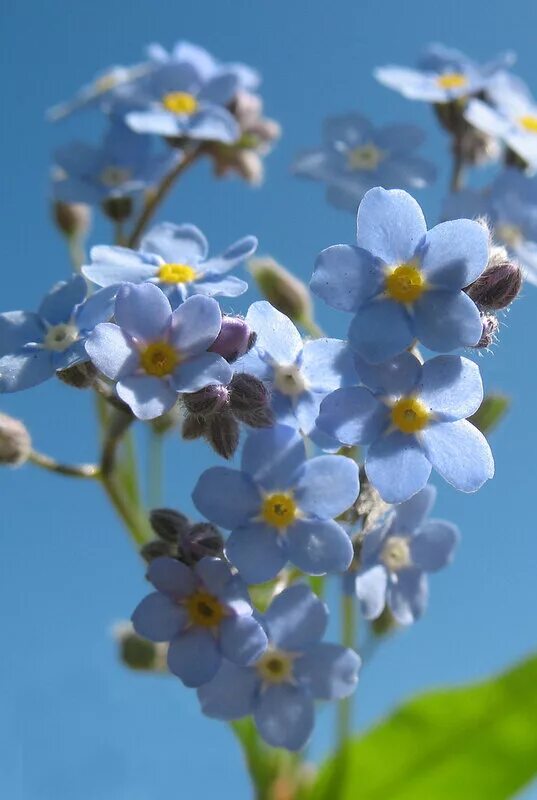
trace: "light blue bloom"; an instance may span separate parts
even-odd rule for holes
[[[178,393],[192,393],[210,385],[228,385],[234,371],[221,356],[206,351],[217,338],[221,325],[221,311],[215,299],[200,296],[189,299],[173,312],[166,296],[158,287],[148,283],[137,286],[127,283],[121,286],[117,294],[114,316],[117,324],[105,323],[96,326],[86,343],[86,351],[97,368],[107,377],[116,382],[116,393],[131,409],[135,416],[144,420],[156,418],[170,409],[176,402]]]
[[[433,182],[436,176],[436,168],[429,162],[414,153],[422,143],[425,137],[421,129],[413,125],[397,124],[376,128],[365,118],[355,113],[327,119],[324,124],[324,142],[322,148],[308,151],[298,155],[293,164],[293,173],[299,176],[323,182],[327,185],[327,201],[338,208],[355,212],[359,202],[367,191],[376,185],[386,188],[422,188]]]
[[[110,318],[113,310],[113,295],[108,289],[98,292],[86,299],[87,285],[82,276],[75,276],[70,281],[57,283],[43,300],[36,312],[16,311],[0,314],[0,392],[12,392],[26,389],[41,383],[53,376],[56,371],[64,369],[76,363],[89,360],[84,347],[87,337],[96,325]]]
[[[391,65],[375,69],[374,75],[380,83],[399,92],[409,99],[435,103],[445,103],[474,95],[488,88],[491,80],[499,71],[508,67],[515,61],[515,55],[510,52],[502,53],[494,61],[479,65],[458,51],[439,44],[431,44],[421,58],[416,69],[395,66]]]
[[[468,359],[457,356],[438,356],[422,364],[413,355],[405,353],[390,361],[378,366],[359,364],[364,387],[338,389],[322,402],[317,426],[346,445],[369,445],[364,466],[368,477],[386,503],[398,503],[406,501],[426,485],[433,466],[450,485],[463,492],[474,492],[494,475],[494,462],[490,448],[482,433],[467,420],[480,406],[483,396],[482,380],[477,365]]]
[[[218,296],[235,297],[244,293],[249,288],[245,281],[227,274],[255,252],[257,245],[257,238],[248,235],[234,243],[220,256],[208,257],[208,243],[202,232],[191,224],[177,225],[165,222],[156,225],[142,239],[139,252],[127,248],[103,245],[91,248],[91,264],[84,266],[81,271],[92,282],[100,286],[113,286],[125,281],[133,283],[151,282],[159,286],[168,297],[173,307],[177,306],[189,296],[200,294],[211,297]]]
[[[436,498],[436,489],[428,485],[405,502],[393,507],[385,519],[364,537],[359,557],[359,570],[351,574],[353,587],[360,601],[362,614],[367,619],[377,619],[387,605],[398,623],[405,626],[412,623],[424,614],[428,599],[428,584],[427,573],[438,571],[448,565],[452,560],[460,535],[456,526],[447,521],[427,519]]]
[[[323,338],[303,342],[300,333],[290,319],[264,300],[251,305],[245,320],[250,330],[256,333],[256,345],[235,364],[236,369],[256,376],[268,386],[271,392],[271,405],[278,422],[298,429],[308,436],[313,431],[322,399],[330,392],[344,385],[358,384],[353,355],[345,341]]]
[[[251,714],[260,735],[269,745],[295,751],[301,749],[309,739],[314,726],[314,700],[340,700],[350,695],[356,688],[361,660],[353,650],[338,645],[321,642],[328,621],[328,611],[324,603],[307,587],[296,583],[276,596],[262,619],[269,639],[269,647],[255,665],[245,668],[224,661],[215,678],[197,691],[202,710],[207,716],[223,720],[235,720]]]
[[[259,583],[274,578],[289,560],[305,573],[316,575],[346,570],[352,559],[352,548],[348,534],[333,520],[355,503],[359,490],[358,468],[355,462],[342,456],[326,455],[307,460],[303,440],[299,433],[287,426],[277,425],[272,428],[255,431],[246,438],[242,454],[241,471],[219,466],[206,470],[199,479],[192,496],[197,509],[209,520],[231,532],[226,544],[226,555],[248,583]]]
[[[134,133],[119,120],[114,119],[111,123],[100,147],[94,147],[81,142],[73,142],[57,150],[54,157],[55,164],[59,169],[59,177],[54,176],[53,190],[55,199],[69,203],[81,202],[96,206],[108,199],[136,195],[158,183],[170,169],[180,161],[181,155],[175,150],[169,149],[159,154],[154,154],[153,143],[149,137],[142,137]]]
[[[146,596],[133,613],[132,620],[136,633],[154,642],[170,642],[167,657],[169,669],[189,687],[198,687],[211,680],[216,674],[224,658],[242,667],[258,660],[267,647],[267,638],[263,628],[255,618],[246,586],[239,576],[233,573],[227,563],[217,558],[205,557],[191,568],[172,558],[164,556],[152,560],[148,569],[147,577],[157,591]]]
[[[476,279],[486,267],[489,253],[488,233],[477,221],[463,219],[441,223],[428,231],[421,208],[411,196],[404,191],[373,188],[365,195],[358,209],[357,226],[357,247],[336,245],[323,250],[317,258],[311,284],[312,291],[335,309],[355,313],[348,333],[351,346],[369,362],[380,363],[406,350],[416,338],[432,351],[443,352],[477,344],[482,332],[480,314],[474,303],[462,290]]]

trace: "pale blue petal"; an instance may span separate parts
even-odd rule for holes
[[[360,607],[363,617],[368,620],[377,619],[382,613],[385,607],[388,581],[388,575],[385,567],[379,563],[369,568],[359,572],[356,576],[355,581],[355,588],[356,594],[360,602]],[[368,539],[370,534],[365,537]]]
[[[426,234],[421,256],[422,269],[429,283],[436,288],[452,290],[465,287],[477,279],[487,265],[489,254],[488,233],[484,226],[475,221],[466,219],[460,219],[440,223]]]
[[[334,437],[344,444],[350,445],[361,444],[369,444],[377,439],[389,423],[389,410],[373,396],[369,390],[361,387],[339,389],[327,396],[321,404],[320,413],[317,424],[320,429],[329,435]]]
[[[388,265],[393,266],[412,260],[427,231],[426,223],[421,208],[415,199],[406,192],[396,189],[388,191],[376,186],[367,193],[359,206],[357,218],[357,244]]]
[[[168,642],[181,633],[188,621],[186,610],[175,602],[169,597],[159,592],[155,592],[145,597],[134,611],[131,618],[135,631],[141,636],[154,642]]]
[[[339,310],[351,312],[358,309],[381,291],[384,283],[384,277],[376,259],[363,249],[346,245],[335,245],[322,251],[318,256],[315,263],[313,276],[310,283],[310,289],[330,306]]]
[[[223,296],[226,297],[237,297],[243,295],[248,289],[248,283],[234,276],[229,276],[222,278],[217,277],[212,280],[208,279],[191,284],[191,291],[195,294],[200,294],[209,297]]]
[[[295,674],[300,684],[306,687],[316,700],[340,700],[351,695],[354,691],[358,682],[358,672],[361,664],[361,660],[354,650],[335,644],[319,643],[310,647],[295,663]]]
[[[437,491],[435,487],[431,485],[427,485],[408,500],[394,507],[395,519],[393,527],[394,534],[405,533],[412,533],[418,529],[424,522],[431,510],[436,499]]]
[[[113,287],[108,287],[96,291],[76,309],[75,321],[79,330],[87,332],[93,330],[97,324],[108,321],[113,316],[117,288]]]
[[[225,359],[214,353],[205,352],[187,361],[180,363],[171,377],[171,381],[176,391],[187,393],[195,392],[209,385],[228,385],[233,375],[233,369]]]
[[[343,572],[350,566],[353,556],[353,548],[349,537],[340,525],[331,520],[302,519],[296,521],[287,531],[287,540],[288,558],[296,566],[307,574],[314,575]]]
[[[167,335],[172,313],[169,301],[165,294],[156,286],[150,283],[144,283],[139,285],[131,284],[125,284],[120,287],[116,298],[115,317],[117,324],[133,337],[143,342],[158,341]]]
[[[112,323],[100,323],[91,333],[85,344],[86,352],[99,371],[112,380],[117,380],[132,374],[139,366],[139,353],[132,341],[119,326]]]
[[[225,106],[232,100],[239,88],[239,81],[236,73],[232,70],[222,70],[207,81],[200,91],[199,96],[200,101],[204,101],[208,103],[213,103],[218,106]]]
[[[211,276],[218,274],[223,274],[238,266],[256,252],[258,241],[256,237],[252,236],[246,236],[236,242],[226,249],[222,255],[207,260],[203,266],[204,270],[204,274]]]
[[[177,393],[167,381],[150,375],[133,375],[121,378],[116,387],[117,394],[131,409],[133,413],[138,419],[145,420],[155,419],[171,409],[177,400]]]
[[[359,382],[355,367],[353,354],[346,341],[335,339],[320,338],[315,340],[306,341],[304,345],[301,367],[301,374],[306,379],[310,392],[330,392],[344,385],[351,385]]]
[[[171,642],[168,652],[167,661],[170,671],[181,679],[186,687],[199,687],[211,680],[216,675],[221,663],[221,657],[214,638],[208,630],[193,627],[180,635]]]
[[[312,732],[314,724],[314,702],[308,692],[301,688],[285,684],[269,686],[260,696],[254,712],[254,720],[261,737],[271,746],[285,748],[292,751],[300,750],[307,742]]]
[[[235,373],[246,373],[254,376],[265,382],[271,382],[274,377],[274,369],[269,359],[263,358],[255,346],[251,350],[234,363]]]
[[[240,134],[240,129],[235,119],[226,109],[216,106],[208,106],[190,117],[188,123],[183,132],[189,137],[199,139],[211,141],[216,141],[231,144],[239,138]]]
[[[202,473],[192,494],[192,499],[199,512],[212,522],[227,529],[232,529],[246,523],[260,512],[261,498],[259,491],[247,473],[224,467],[213,467]]]
[[[61,282],[55,285],[49,293],[45,296],[38,309],[38,314],[43,318],[51,325],[69,322],[72,316],[75,306],[80,303],[85,299],[87,291],[87,284],[82,276],[78,275],[67,282]]]
[[[251,329],[257,334],[256,349],[264,355],[268,355],[274,362],[284,365],[294,364],[303,347],[302,338],[295,326],[288,317],[280,312],[266,301],[260,301],[251,305],[246,316],[246,321]]]
[[[273,579],[280,572],[287,560],[287,555],[285,543],[278,533],[263,523],[254,523],[235,528],[231,533],[226,543],[225,550],[226,556],[237,569],[244,580],[249,584],[261,583]]]
[[[257,620],[251,616],[242,616],[238,617],[226,617],[219,626],[219,644],[222,655],[230,661],[242,666],[246,666],[257,660],[266,649],[268,642],[266,634]]]
[[[384,85],[399,92],[408,99],[417,100],[433,103],[443,103],[448,99],[446,91],[438,87],[436,80],[437,76],[433,73],[428,74],[418,70],[390,65],[375,69],[373,73],[376,79]]]
[[[417,534],[410,539],[410,550],[412,562],[417,568],[430,573],[441,569],[449,564],[452,560],[455,548],[460,538],[459,529],[451,523],[441,520],[431,520],[423,525]]]
[[[125,115],[125,119],[126,123],[132,130],[142,134],[154,134],[166,137],[176,137],[185,133],[185,119],[165,110],[155,108],[144,111],[131,111]]]
[[[359,356],[355,355],[355,364],[362,383],[366,386],[375,394],[382,396],[398,396],[410,394],[416,387],[421,376],[421,364],[415,356],[408,352],[404,352],[393,358],[379,364],[370,364]]]
[[[417,389],[420,400],[434,413],[435,417],[443,421],[452,421],[468,417],[474,413],[481,405],[483,398],[483,386],[479,368],[477,364],[464,357],[454,356],[439,356],[426,362],[423,366],[422,377]]]
[[[428,598],[428,586],[427,577],[420,571],[416,569],[407,569],[398,573],[396,582],[389,583],[388,592],[388,604],[395,619],[401,625],[407,625],[411,624],[421,617],[426,609]]]
[[[473,492],[477,490],[494,475],[494,460],[487,440],[479,430],[466,420],[433,424],[422,431],[421,436],[424,451],[432,465],[446,481],[462,492]]]
[[[323,121],[323,139],[326,144],[331,146],[342,142],[352,147],[370,140],[374,133],[372,126],[369,120],[363,116],[354,112],[327,118]]]
[[[400,503],[408,499],[425,486],[428,480],[431,470],[431,465],[414,437],[396,431],[378,439],[372,444],[366,457],[365,468],[369,479],[384,500],[389,503]]]
[[[232,573],[230,567],[223,559],[215,557],[204,557],[193,566],[193,571],[211,592],[220,595],[220,592],[224,590],[226,586],[232,578]]]
[[[254,481],[267,491],[286,489],[293,485],[298,470],[305,461],[305,449],[302,437],[294,429],[283,425],[276,425],[271,428],[256,430],[249,435],[245,442],[242,454],[242,469],[251,475]]]
[[[301,583],[296,583],[283,591],[274,598],[264,615],[263,619],[269,634],[270,642],[280,649],[298,652],[310,645],[322,639],[327,627],[329,615],[328,608],[309,587]]]
[[[39,316],[33,312],[17,311],[13,311],[0,314],[0,355],[12,354],[30,343],[41,343],[44,339],[46,332],[45,325]]]
[[[202,353],[214,342],[220,332],[222,317],[220,308],[216,300],[206,297],[199,296],[189,298],[173,312],[170,340],[173,344],[184,356]]]
[[[198,698],[200,702],[202,712],[209,717],[227,721],[239,719],[252,713],[255,698],[259,684],[259,680],[256,670],[237,666],[229,662],[223,661],[219,670],[212,680],[198,689]]]
[[[140,245],[140,250],[150,254],[157,254],[166,263],[177,263],[189,265],[195,268],[197,264],[207,258],[208,244],[205,236],[196,226],[189,224],[178,225],[168,222],[162,222],[152,227],[150,231],[142,238]]]
[[[424,143],[426,136],[424,130],[416,125],[408,124],[393,124],[384,126],[376,132],[375,139],[375,144],[382,149],[388,150],[392,154],[405,153],[415,149]]]
[[[414,338],[410,317],[403,304],[391,300],[379,299],[368,304],[360,309],[351,322],[348,333],[350,345],[368,362],[377,364],[392,358],[406,349],[412,342]]]
[[[159,260],[151,256],[122,247],[112,246],[96,246],[91,249],[91,263],[82,267],[82,273],[89,280],[101,287],[107,287],[126,282],[137,284],[148,280],[156,275],[158,271]]]
[[[182,563],[172,558],[163,556],[152,560],[149,565],[147,573],[147,578],[159,592],[180,599],[185,597],[192,593],[196,587],[196,582],[192,570]]]
[[[351,459],[344,456],[332,455],[323,455],[306,461],[300,475],[295,491],[295,497],[300,509],[308,515],[313,515],[322,519],[331,519],[338,516],[348,509],[356,502],[360,488],[357,464]]]
[[[50,351],[37,348],[31,348],[14,354],[6,355],[0,358],[0,393],[17,392],[38,385],[52,376],[55,370]]]
[[[476,345],[482,334],[482,323],[480,314],[475,304],[466,293],[461,292],[428,291],[414,304],[414,319],[416,337],[429,349],[438,352],[447,352],[458,348]]]

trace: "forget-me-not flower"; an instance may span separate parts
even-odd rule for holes
[[[162,556],[151,561],[146,575],[157,591],[146,596],[133,613],[132,620],[136,633],[154,642],[170,642],[167,658],[169,669],[189,687],[198,687],[211,680],[216,674],[224,658],[242,667],[258,660],[267,647],[267,637],[262,627],[254,616],[246,586],[240,577],[232,572],[228,564],[219,558],[204,557],[191,568],[173,558]]]
[[[457,356],[438,356],[422,364],[409,352],[379,366],[360,364],[363,387],[337,389],[322,402],[317,426],[346,445],[369,445],[364,465],[368,478],[387,503],[399,503],[408,499],[425,486],[433,466],[449,484],[464,492],[474,492],[494,475],[494,462],[490,448],[483,434],[466,419],[478,409],[483,399],[483,386],[478,366],[468,359]]]
[[[221,527],[231,531],[225,549],[227,556],[248,583],[259,583],[274,578],[288,561],[310,575],[344,571],[352,561],[352,547],[348,535],[334,519],[354,504],[359,492],[358,468],[355,462],[343,456],[326,455],[307,460],[303,439],[297,431],[287,426],[276,425],[272,428],[254,431],[246,439],[242,453],[241,470],[219,467],[208,469],[201,476],[193,492],[193,500],[197,508],[208,519]]]
[[[352,650],[339,645],[321,642],[328,621],[328,611],[324,603],[307,587],[301,584],[295,584],[277,595],[262,618],[270,645],[257,662],[246,668],[224,661],[215,678],[197,690],[202,709],[207,716],[223,720],[235,720],[251,714],[260,735],[269,745],[295,751],[301,749],[309,739],[314,726],[314,700],[340,700],[352,694],[356,687],[361,658]]]
[[[312,291],[334,308],[355,314],[349,329],[349,340],[353,348],[367,361],[380,363],[405,350],[417,339],[432,351],[443,352],[476,344],[481,336],[482,325],[478,309],[462,289],[477,279],[487,265],[489,250],[487,231],[477,221],[462,219],[441,223],[428,231],[423,213],[417,202],[407,192],[374,188],[365,195],[358,209],[357,224],[357,246],[336,245],[323,250],[317,258],[311,284]]]
[[[156,418],[170,409],[176,402],[178,393],[191,393],[213,384],[228,385],[234,370],[219,354],[206,352],[218,335],[221,325],[221,312],[217,302],[211,298],[199,296],[190,298],[173,312],[168,299],[158,287],[148,283],[139,285],[126,283],[121,286],[117,294],[114,313],[115,323],[104,323],[97,325],[86,342],[86,350],[93,363],[105,376],[116,382],[117,395],[129,406],[136,417],[146,420]]]
[[[354,212],[366,191],[375,186],[387,188],[422,188],[433,182],[436,176],[435,166],[414,153],[422,143],[425,137],[421,129],[413,125],[397,124],[376,128],[364,117],[355,113],[327,119],[324,124],[324,140],[322,148],[308,151],[298,155],[293,164],[293,172],[299,176],[324,182],[327,187],[326,200],[336,207]]]

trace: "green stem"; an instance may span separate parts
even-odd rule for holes
[[[356,607],[354,595],[342,594],[341,607],[341,625],[342,643],[344,647],[355,648],[357,630]],[[343,748],[351,732],[352,724],[352,695],[340,701],[338,709],[337,731],[338,733],[338,747]]]
[[[70,259],[75,272],[80,273],[82,267],[86,261],[86,255],[83,243],[83,238],[76,234],[74,234],[66,237]]]
[[[101,482],[106,493],[116,511],[125,524],[133,540],[137,546],[141,546],[148,541],[150,537],[147,520],[142,515],[139,509],[133,506],[125,497],[121,488],[113,474],[101,475]]]
[[[46,455],[35,451],[31,451],[28,460],[35,465],[47,470],[64,476],[80,478],[92,479],[100,477],[100,470],[98,466],[93,464],[80,464],[74,465],[61,463]]]
[[[162,492],[163,470],[163,450],[164,436],[150,427],[149,432],[148,463],[148,490],[147,494],[149,508],[155,508],[161,506]]]

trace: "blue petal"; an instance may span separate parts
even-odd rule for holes
[[[304,654],[295,663],[295,674],[300,683],[309,690],[315,699],[322,700],[340,700],[351,695],[354,691],[358,682],[358,672],[361,664],[361,660],[354,650],[336,644],[318,643],[308,648]]]
[[[375,139],[375,144],[382,149],[386,149],[392,154],[406,153],[419,147],[425,140],[426,136],[424,130],[416,125],[408,124],[393,124],[384,126],[376,132]]]
[[[360,309],[351,322],[348,335],[351,346],[368,362],[377,364],[392,358],[406,349],[412,342],[415,337],[411,325],[411,321],[404,305],[391,300],[379,299],[368,304]]]
[[[411,260],[427,231],[426,223],[421,208],[410,194],[396,189],[388,191],[376,186],[367,193],[359,206],[357,218],[357,245],[382,260],[385,264],[394,266]]]
[[[254,720],[261,737],[270,745],[274,747],[282,747],[292,751],[300,750],[307,742],[312,732],[314,724],[314,706],[313,699],[304,689],[286,684],[269,686],[260,696],[254,712]]]
[[[384,85],[399,92],[405,97],[414,100],[419,100],[432,103],[440,103],[448,101],[447,92],[438,86],[435,74],[428,74],[418,70],[389,65],[385,67],[375,69],[373,74],[378,81]]]
[[[388,575],[385,567],[381,564],[377,564],[360,572],[356,575],[355,582],[355,590],[360,603],[361,612],[365,619],[369,620],[376,619],[381,615],[385,607],[388,581]],[[366,535],[367,540],[370,534]]]
[[[285,544],[277,533],[261,522],[235,528],[231,533],[227,541],[225,549],[226,556],[237,569],[245,581],[249,584],[261,583],[273,579],[280,572],[287,560]]]
[[[428,600],[428,586],[427,577],[418,569],[407,569],[399,572],[395,583],[390,583],[388,590],[388,604],[395,619],[401,625],[410,625],[422,616],[426,608]]]
[[[12,354],[30,343],[39,343],[43,342],[46,332],[44,323],[38,315],[32,312],[18,311],[13,311],[0,314],[0,355]]]
[[[199,139],[211,141],[216,141],[231,144],[239,138],[240,134],[240,129],[235,119],[226,109],[216,106],[207,106],[190,117],[184,131],[189,137]]]
[[[198,296],[189,298],[173,312],[170,340],[179,351],[185,356],[202,353],[215,341],[221,329],[222,313],[216,300],[206,297]]]
[[[117,394],[131,409],[133,413],[138,419],[145,420],[155,419],[171,409],[177,400],[177,393],[167,381],[150,375],[132,375],[122,378],[116,385]]]
[[[256,670],[237,666],[229,662],[223,661],[215,677],[208,683],[198,689],[198,698],[200,702],[202,711],[206,716],[223,720],[232,720],[239,719],[252,713],[254,702],[259,684],[259,680]]]
[[[310,289],[330,306],[339,310],[351,312],[357,310],[363,304],[380,292],[384,283],[384,278],[377,261],[365,249],[343,245],[335,245],[322,251],[316,259],[313,276],[310,283]]]
[[[357,465],[352,459],[336,455],[323,455],[306,461],[299,477],[295,492],[296,500],[301,510],[322,519],[332,519],[347,510],[357,501],[360,485]]]
[[[370,140],[374,133],[372,125],[368,119],[358,113],[352,112],[347,114],[326,118],[323,123],[323,140],[327,145],[332,146],[344,143],[351,147]]]
[[[248,284],[244,281],[234,276],[229,276],[224,278],[209,279],[193,283],[191,289],[194,294],[200,294],[209,297],[223,296],[226,297],[238,297],[245,293],[248,289]]]
[[[188,621],[186,610],[175,602],[169,597],[159,592],[155,592],[145,597],[133,612],[132,621],[135,631],[141,636],[155,642],[168,642],[181,633]]]
[[[261,354],[270,356],[273,361],[279,364],[286,365],[294,364],[303,347],[302,338],[295,326],[288,317],[277,310],[269,303],[265,301],[260,301],[251,305],[246,316],[246,321],[251,329],[257,334],[256,348]]]
[[[213,467],[202,473],[192,493],[192,499],[199,512],[209,520],[227,529],[232,529],[245,523],[259,513],[261,502],[260,493],[248,474],[225,467]]]
[[[446,481],[462,492],[473,492],[477,490],[494,475],[494,461],[488,442],[481,432],[465,419],[460,421],[433,424],[423,430],[421,434],[424,451],[433,466]]]
[[[167,661],[170,671],[181,679],[186,687],[198,687],[210,681],[216,675],[221,663],[221,656],[218,650],[215,640],[210,632],[205,629],[192,627],[180,635],[171,642],[168,652]]]
[[[155,108],[141,111],[131,111],[125,115],[125,121],[132,130],[142,134],[153,134],[168,137],[176,137],[185,133],[185,119],[165,110]]]
[[[143,342],[157,341],[166,335],[172,315],[170,304],[164,293],[156,286],[150,283],[144,283],[139,285],[131,284],[123,284],[118,291],[115,308],[115,317],[117,324],[130,335]]]
[[[271,428],[257,430],[251,433],[246,440],[243,448],[241,465],[243,470],[251,475],[254,481],[267,491],[286,489],[293,485],[298,470],[305,461],[305,449],[302,437],[292,428],[282,425],[276,425]]]
[[[99,290],[89,296],[87,300],[77,307],[75,321],[77,326],[81,331],[88,332],[94,329],[97,324],[108,321],[112,317],[114,309],[115,299],[117,289],[114,287],[108,287]]]
[[[278,648],[285,650],[299,652],[305,647],[317,642],[323,637],[327,627],[329,614],[326,604],[317,597],[307,585],[301,583],[297,583],[285,589],[273,599],[264,616],[264,622],[268,631],[270,642]]]
[[[200,262],[206,259],[208,251],[208,244],[205,236],[196,226],[189,224],[178,225],[168,222],[162,222],[152,227],[150,231],[141,239],[140,250],[146,253],[155,254],[161,257],[165,263],[177,263],[186,264],[194,267]]]
[[[82,267],[82,273],[89,280],[101,287],[106,287],[126,282],[137,284],[148,280],[157,274],[159,261],[152,256],[121,247],[113,246],[96,246],[91,249],[91,263]]]
[[[327,396],[321,404],[320,413],[317,424],[321,430],[343,443],[348,445],[363,444],[369,444],[378,438],[389,423],[389,410],[374,397],[368,389],[361,387],[339,389]]]
[[[161,593],[172,596],[174,598],[184,598],[193,592],[196,587],[196,582],[192,570],[182,563],[170,557],[159,557],[152,560],[148,567],[147,578],[155,587]]]
[[[489,253],[488,233],[484,226],[473,220],[460,219],[441,223],[429,231],[425,238],[421,259],[422,268],[429,283],[437,288],[452,290],[467,286],[478,278],[487,265]]]
[[[378,439],[372,444],[366,457],[365,467],[368,478],[384,500],[389,503],[400,503],[408,499],[425,486],[428,480],[431,470],[431,465],[414,437],[397,431]]]
[[[61,282],[57,284],[52,289],[45,297],[38,308],[38,314],[43,318],[51,325],[69,322],[73,314],[74,307],[85,299],[87,291],[87,284],[82,276],[78,275],[67,282]]]
[[[468,417],[480,408],[483,398],[483,386],[479,368],[475,363],[466,358],[455,356],[439,356],[428,361],[423,365],[422,376],[417,392],[421,401],[442,421],[452,421]]]
[[[416,337],[421,340],[426,347],[436,352],[446,352],[457,348],[476,345],[482,335],[482,323],[480,314],[475,304],[468,295],[462,292],[428,291],[414,304],[415,326]]]
[[[296,566],[307,574],[314,575],[336,572],[343,572],[350,566],[353,556],[353,548],[349,537],[340,525],[331,520],[304,519],[296,521],[288,530],[287,541],[288,559]]]
[[[410,394],[415,388],[421,376],[421,364],[415,356],[408,352],[403,352],[391,360],[378,364],[370,364],[358,356],[355,356],[355,364],[362,383],[366,386],[375,394],[383,396],[398,396]]]
[[[226,72],[222,71],[209,79],[205,84],[198,95],[200,100],[209,103],[213,103],[218,106],[225,106],[232,100],[239,88],[239,82],[236,72],[229,70]]]
[[[246,236],[236,242],[226,249],[222,255],[208,260],[204,263],[204,273],[210,276],[223,274],[238,266],[256,252],[258,241],[256,237],[252,236]]]
[[[139,367],[139,353],[132,341],[118,326],[112,323],[101,323],[92,331],[85,344],[86,352],[99,371],[112,380],[118,380],[131,374]]]
[[[430,512],[436,499],[437,491],[434,486],[428,485],[418,492],[410,499],[394,507],[395,516],[394,529],[396,533],[402,532],[411,533],[417,530],[423,523]]]
[[[33,348],[10,355],[6,355],[0,358],[0,393],[20,391],[38,385],[52,376],[55,370],[50,351]]]
[[[315,392],[330,392],[344,385],[351,385],[359,382],[354,363],[353,353],[349,348],[347,342],[335,339],[322,338],[305,342],[302,356],[301,373],[306,380],[310,391]]]
[[[181,362],[174,372],[172,378],[172,383],[176,391],[187,393],[195,392],[209,385],[228,385],[233,375],[233,369],[225,359],[214,353],[205,352],[187,361]]]
[[[209,591],[219,595],[232,578],[232,572],[227,562],[220,558],[214,557],[205,557],[196,563],[193,569],[198,578],[201,580]]]
[[[251,350],[234,363],[236,373],[247,373],[253,375],[266,382],[271,382],[274,378],[274,369],[269,359],[265,360],[255,346]]]
[[[222,655],[230,661],[242,666],[246,666],[257,660],[266,649],[268,642],[267,637],[262,627],[253,616],[229,617],[223,620],[219,628],[219,644]]]
[[[410,548],[412,563],[419,569],[429,572],[437,571],[448,565],[452,560],[455,548],[460,538],[459,530],[456,526],[448,522],[440,520],[431,520],[423,525],[417,535],[410,539]]]

